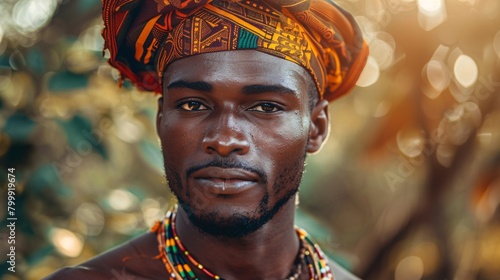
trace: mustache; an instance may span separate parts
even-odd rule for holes
[[[188,179],[195,172],[202,169],[209,167],[229,168],[240,169],[251,172],[257,174],[263,183],[267,183],[267,175],[261,169],[242,162],[229,159],[218,158],[208,162],[190,167],[187,169],[186,176]]]

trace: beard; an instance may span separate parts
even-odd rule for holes
[[[196,200],[196,194],[186,193],[187,200],[176,192],[185,188],[182,183],[180,174],[172,169],[166,168],[168,183],[171,190],[177,198],[180,207],[184,210],[192,224],[202,233],[218,237],[229,238],[242,238],[260,229],[276,215],[284,205],[288,203],[295,195],[298,192],[304,170],[304,166],[306,155],[305,150],[302,157],[288,165],[281,168],[279,175],[273,183],[272,189],[265,192],[258,205],[257,210],[250,212],[234,213],[229,216],[224,216],[218,211],[206,211]],[[267,181],[267,177],[264,172],[247,166],[240,163],[235,163],[223,159],[219,159],[206,164],[190,168],[186,177],[195,170],[198,170],[208,166],[216,166],[226,168],[240,168],[252,171],[258,174],[265,181]],[[272,206],[270,202],[272,197],[276,201]]]

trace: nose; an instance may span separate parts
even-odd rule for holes
[[[247,137],[242,130],[241,123],[232,115],[221,115],[217,116],[213,116],[213,122],[209,125],[202,143],[204,151],[209,154],[218,154],[219,156],[226,157],[232,154],[243,155],[248,153],[250,145]]]

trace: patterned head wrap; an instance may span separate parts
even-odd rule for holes
[[[202,53],[248,49],[253,49],[279,57],[303,66],[311,75],[316,84],[320,97],[330,101],[348,92],[355,84],[365,64],[368,53],[368,48],[356,23],[351,15],[329,0],[281,0],[277,1],[247,0],[103,0],[103,10],[105,47],[110,53],[109,63],[121,72],[122,78],[128,79],[140,89],[162,93],[161,81],[162,74],[170,63],[178,59]],[[280,7],[276,7],[276,2],[284,4]]]

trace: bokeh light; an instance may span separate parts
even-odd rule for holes
[[[17,26],[29,32],[35,31],[43,27],[51,18],[57,6],[58,2],[57,0],[46,0],[42,1],[36,0],[19,0],[14,7],[13,14],[14,21]]]
[[[379,66],[380,70],[385,70],[391,66],[394,60],[395,46],[396,46],[394,40],[390,34],[383,32],[378,32],[376,36],[369,44],[370,50],[370,54],[377,62]]]
[[[102,52],[102,47],[104,44],[104,40],[101,35],[102,27],[100,23],[99,24],[93,25],[84,30],[79,39],[80,39],[82,47],[87,50],[98,52]]]
[[[419,9],[418,21],[421,28],[427,31],[429,31],[435,28],[441,24],[445,21],[447,16],[446,11],[444,0],[418,0],[418,11]]]
[[[141,202],[141,208],[144,216],[144,220],[146,224],[151,225],[157,220],[160,220],[164,214],[163,212],[163,208],[159,201],[154,199],[148,198]]]
[[[136,141],[140,140],[143,135],[144,128],[143,125],[133,119],[129,118],[121,118],[117,120],[117,126],[116,135],[121,139],[126,142],[131,143],[138,142]]]
[[[444,6],[443,0],[418,0],[417,3],[418,3],[419,11],[426,14],[433,15],[438,13],[443,10]]]
[[[81,204],[78,208],[75,213],[76,222],[82,233],[89,236],[98,236],[102,231],[105,225],[104,213],[98,205],[91,203],[86,202]]]
[[[73,232],[66,229],[58,228],[54,228],[51,232],[51,240],[58,252],[68,257],[78,257],[81,253],[84,245],[83,240],[79,235]]]
[[[443,62],[435,60],[432,60],[428,63],[427,68],[427,76],[431,85],[436,91],[441,92],[446,89],[450,82],[450,75],[448,70],[446,66]]]
[[[478,69],[477,65],[473,59],[469,56],[461,54],[463,55],[458,56],[454,65],[454,75],[456,79],[463,87],[468,88],[472,86],[477,81],[478,77]]]
[[[396,267],[394,279],[397,280],[421,280],[424,272],[423,260],[419,257],[413,256],[409,256],[400,261]]]
[[[362,87],[368,87],[376,83],[378,80],[380,76],[380,68],[376,60],[371,56],[369,56],[365,67],[358,81],[357,81],[356,85]]]
[[[423,131],[416,129],[412,128],[410,129],[404,129],[399,131],[396,138],[397,140],[397,145],[400,151],[405,155],[409,157],[415,158],[421,154],[424,147],[424,139],[425,135],[424,135]]]
[[[116,210],[120,211],[124,211],[129,210],[138,205],[138,201],[137,197],[128,191],[126,190],[121,189],[118,189],[111,191],[108,197],[108,202],[110,206],[111,207]]]
[[[437,147],[436,156],[436,157],[438,161],[442,166],[446,167],[450,167],[452,163],[456,150],[456,149],[453,145],[449,144],[441,144]]]

